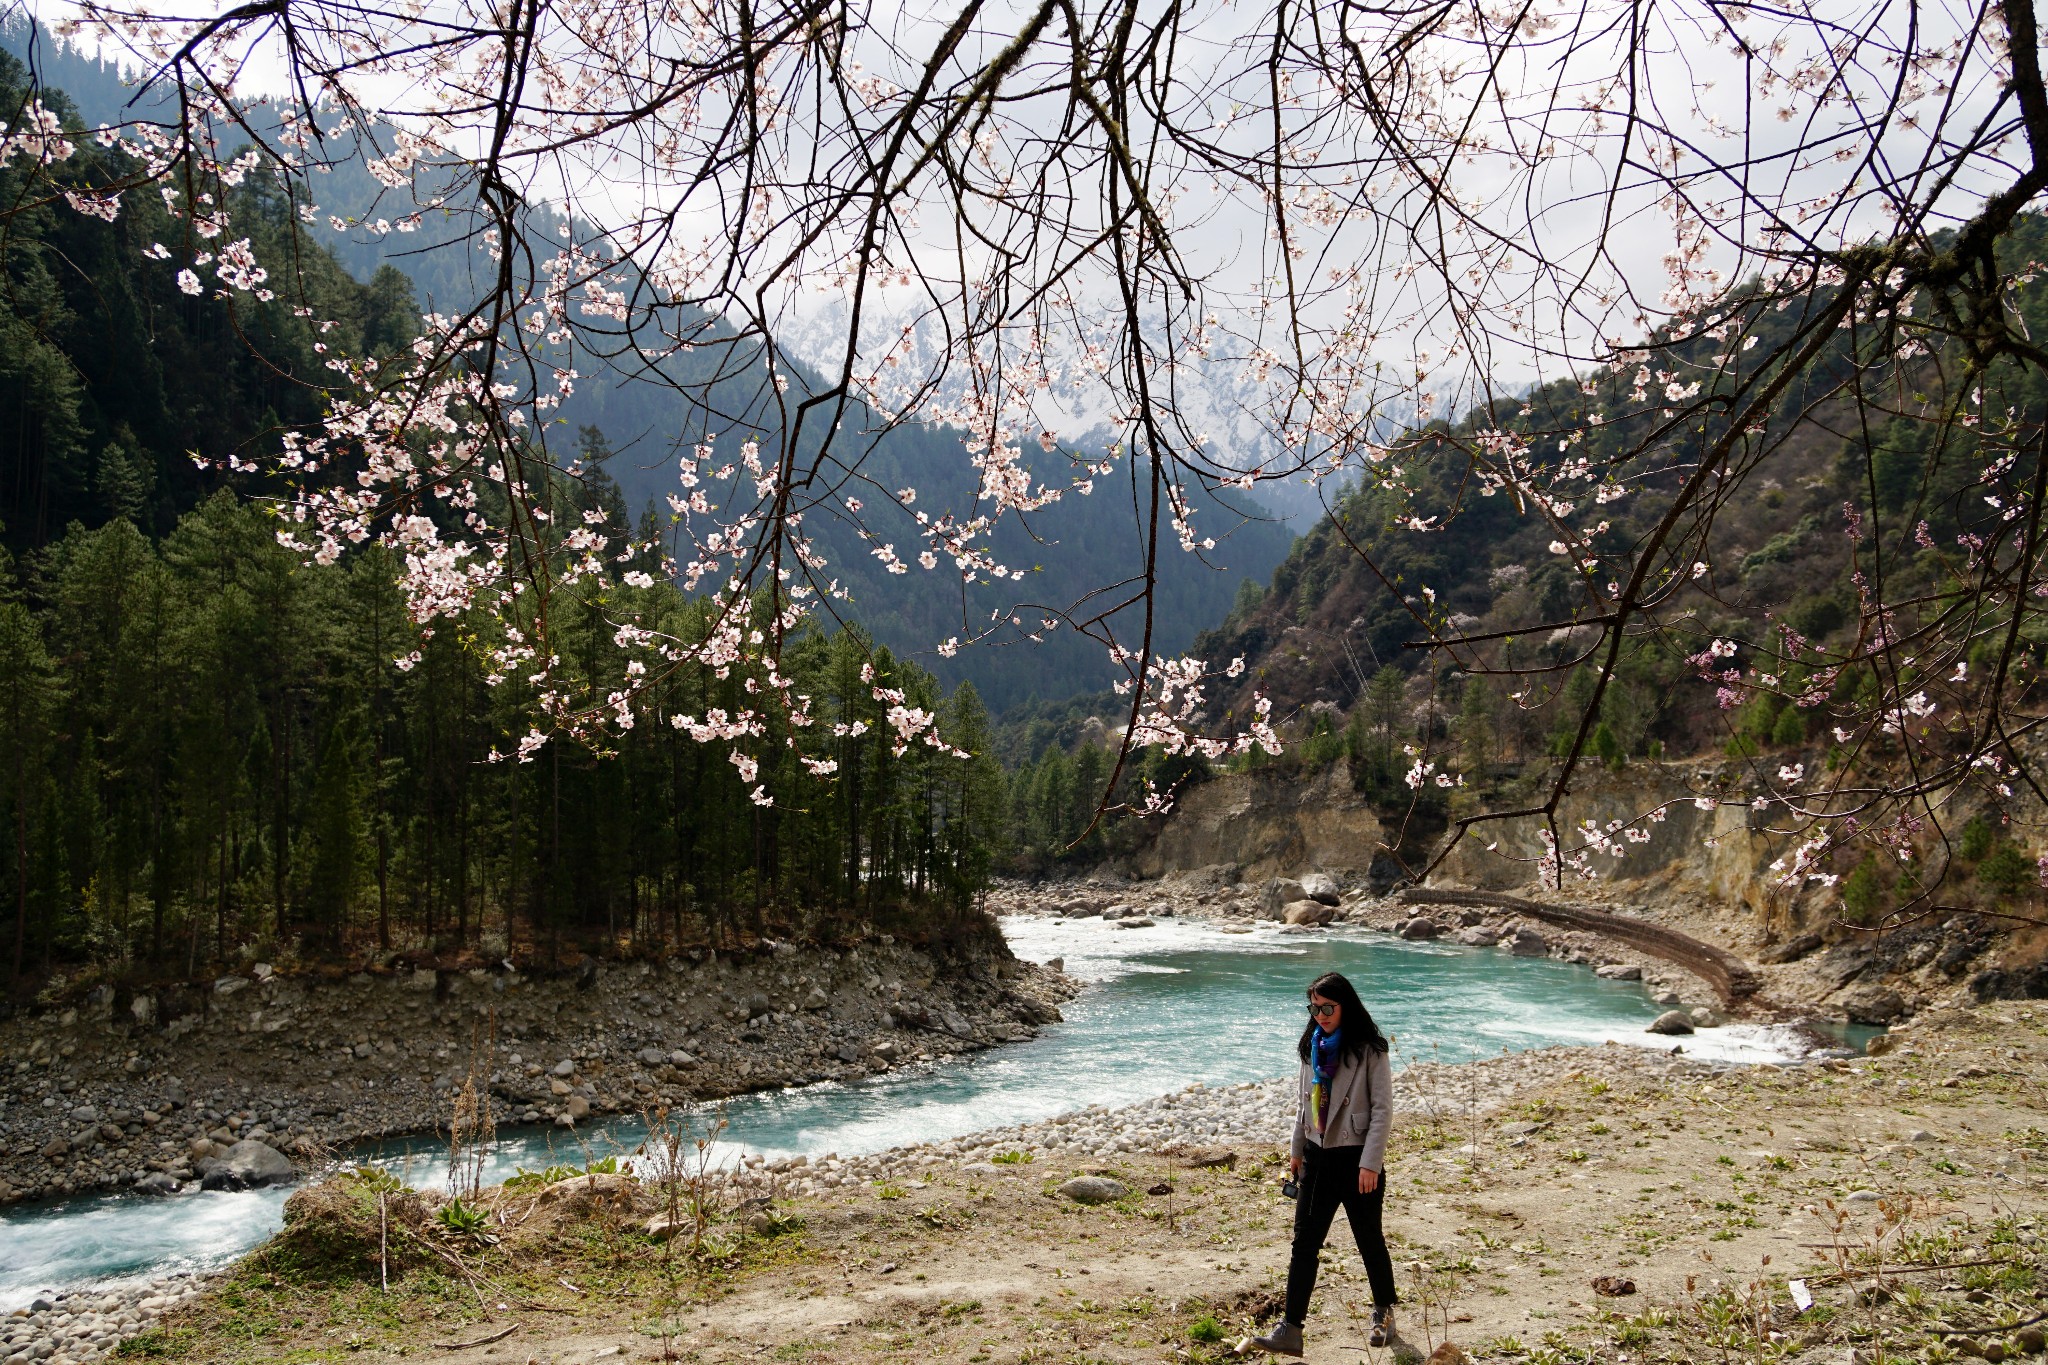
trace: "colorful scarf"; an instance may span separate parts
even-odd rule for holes
[[[1310,1095],[1311,1117],[1315,1130],[1319,1135],[1323,1131],[1328,1112],[1330,1089],[1341,1057],[1341,1029],[1325,1033],[1318,1026],[1311,1043],[1312,1086]]]

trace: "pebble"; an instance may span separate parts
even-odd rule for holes
[[[180,1272],[146,1279],[43,1294],[17,1316],[0,1318],[0,1365],[62,1365],[62,1361],[78,1365],[110,1356],[121,1343],[148,1330],[162,1316],[205,1291],[208,1275]]]

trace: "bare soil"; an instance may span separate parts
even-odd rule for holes
[[[1307,1333],[1309,1361],[1379,1361],[1425,1355],[1449,1339],[1473,1360],[1534,1362],[1939,1362],[2038,1351],[2043,1298],[2048,1009],[2021,1003],[1931,1011],[1898,1033],[1887,1055],[1818,1065],[1704,1070],[1617,1047],[1580,1050],[1584,1065],[1560,1073],[1558,1051],[1533,1055],[1519,1081],[1511,1058],[1486,1062],[1490,1094],[1400,1116],[1389,1160],[1388,1225],[1403,1302],[1394,1348],[1367,1345],[1365,1280],[1341,1225],[1332,1235]],[[761,1204],[761,1188],[701,1188],[718,1206],[704,1238],[652,1239],[645,1225],[669,1204],[659,1184],[573,1198],[530,1191],[487,1194],[492,1246],[444,1230],[430,1210],[409,1214],[403,1257],[380,1256],[362,1217],[320,1242],[288,1233],[225,1276],[212,1293],[119,1348],[124,1356],[203,1362],[430,1359],[464,1365],[675,1359],[696,1362],[1216,1362],[1277,1308],[1292,1207],[1278,1194],[1282,1150],[1241,1144],[1221,1166],[1222,1152],[1144,1154],[1111,1162],[917,1163],[898,1152],[838,1189]],[[1057,1189],[1081,1173],[1109,1174],[1130,1191],[1110,1204],[1082,1206]],[[1634,1292],[1610,1298],[1593,1287],[1601,1276],[1632,1282]]]

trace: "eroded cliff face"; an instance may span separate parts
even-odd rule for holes
[[[1680,763],[1635,762],[1619,770],[1582,766],[1557,814],[1557,827],[1567,849],[1586,843],[1589,823],[1619,855],[1594,851],[1587,862],[1596,879],[1576,882],[1576,894],[1589,898],[1646,901],[1700,898],[1749,911],[1767,934],[1795,934],[1816,927],[1839,909],[1839,893],[1821,883],[1783,886],[1771,865],[1787,855],[1792,845],[1783,811],[1756,808],[1731,768],[1695,761]],[[1544,852],[1541,819],[1525,818],[1474,826],[1445,859],[1432,881],[1507,892],[1539,885],[1538,861]],[[1718,797],[1713,809],[1702,810],[1694,799],[1704,793]]]
[[[1573,833],[1590,821],[1623,852],[1619,858],[1596,852],[1589,861],[1598,878],[1571,888],[1582,898],[1631,902],[1701,899],[1747,910],[1767,936],[1796,934],[1820,926],[1839,908],[1839,895],[1822,885],[1782,887],[1771,867],[1791,846],[1770,812],[1752,807],[1732,767],[1696,761],[1685,763],[1636,762],[1618,771],[1597,767],[1582,768],[1558,814],[1568,847],[1584,840]],[[1130,857],[1122,872],[1149,878],[1218,865],[1235,865],[1249,881],[1316,870],[1392,883],[1404,874],[1388,850],[1399,832],[1354,791],[1341,764],[1307,776],[1269,771],[1222,774],[1187,792],[1148,845]],[[1432,882],[1508,892],[1538,890],[1542,824],[1527,818],[1475,826],[1432,876]],[[1721,801],[1713,810],[1699,810],[1693,797],[1718,792]],[[1622,831],[1632,827],[1648,838],[1632,842]],[[1407,861],[1417,869],[1429,860],[1426,853]]]
[[[1149,844],[1130,857],[1122,872],[1149,878],[1221,864],[1235,865],[1249,881],[1315,870],[1391,880],[1395,871],[1383,845],[1389,834],[1370,805],[1353,788],[1341,762],[1313,775],[1261,771],[1221,774],[1184,793]]]

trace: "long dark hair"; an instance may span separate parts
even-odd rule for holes
[[[1308,994],[1321,996],[1340,1005],[1340,1063],[1357,1061],[1368,1052],[1385,1053],[1390,1046],[1347,978],[1333,971],[1318,978],[1308,987]],[[1312,1016],[1298,1043],[1299,1058],[1306,1063],[1310,1058],[1312,1042],[1319,1026]]]

